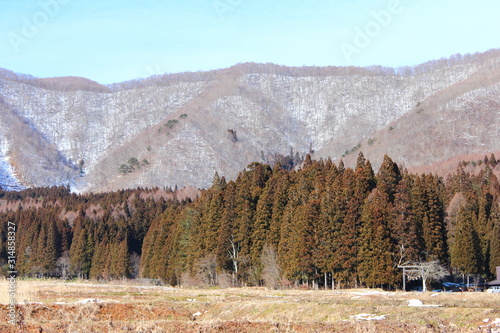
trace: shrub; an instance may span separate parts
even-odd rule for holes
[[[170,129],[172,129],[178,121],[177,119],[172,119],[168,121],[164,126],[165,126]]]
[[[346,157],[345,156],[354,152],[361,148],[361,143],[359,143],[350,150],[346,150],[342,155],[342,157]]]
[[[132,157],[128,160],[128,164],[134,168],[135,167],[140,167],[140,164],[137,158],[136,157]]]
[[[118,170],[123,174],[127,174],[132,172],[135,169],[129,165],[126,164],[122,164],[119,168]]]

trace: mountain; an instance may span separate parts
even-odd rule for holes
[[[0,69],[0,161],[0,186],[6,187],[6,178],[12,184],[28,186],[43,186],[69,183],[76,191],[105,191],[123,188],[186,185],[202,188],[210,186],[215,171],[231,179],[252,161],[272,163],[283,156],[312,153],[314,158],[344,158],[347,163],[353,163],[359,149],[377,166],[386,153],[408,168],[430,165],[463,155],[484,154],[500,150],[500,93],[500,50],[492,50],[481,54],[456,56],[406,68],[305,67],[295,68],[266,64],[244,63],[225,69],[207,72],[170,74],[104,86],[86,79],[73,77],[41,79]]]

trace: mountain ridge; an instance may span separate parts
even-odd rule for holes
[[[351,67],[315,67],[293,68],[268,64],[247,63],[216,71],[162,75],[104,86],[90,80],[79,78],[38,79],[0,69],[0,150],[24,186],[42,186],[69,184],[77,191],[103,191],[135,187],[190,185],[200,188],[208,187],[215,171],[231,179],[252,161],[274,163],[277,156],[287,156],[291,148],[302,155],[314,151],[314,158],[353,159],[357,150],[362,150],[369,159],[377,163],[386,152],[407,167],[434,163],[462,155],[500,151],[500,145],[494,141],[499,127],[500,50],[491,50],[481,54],[451,57],[413,67],[394,69],[382,67],[359,68]],[[453,138],[467,135],[472,137],[459,140]]]

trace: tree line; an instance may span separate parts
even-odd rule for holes
[[[500,217],[499,202],[500,186],[493,170],[498,163],[493,155],[484,160],[483,168],[476,174],[466,173],[463,163],[446,179],[430,174],[411,174],[386,156],[376,174],[370,163],[360,152],[355,168],[346,168],[342,162],[336,164],[329,160],[314,161],[308,154],[301,167],[293,170],[261,163],[251,163],[233,182],[215,174],[212,187],[202,191],[196,199],[177,200],[176,191],[168,191],[167,195],[159,195],[160,189],[141,189],[104,193],[75,195],[63,187],[30,189],[19,192],[0,192],[2,226],[0,244],[3,272],[7,271],[6,226],[8,220],[17,224],[18,273],[27,276],[54,276],[105,279],[142,277],[162,280],[173,285],[192,283],[242,285],[266,285],[273,288],[292,285],[351,287],[359,286],[393,288],[400,287],[402,277],[397,265],[435,261],[448,268],[450,274],[466,274],[491,278],[500,262]]]

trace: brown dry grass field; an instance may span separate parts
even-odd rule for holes
[[[262,288],[233,288],[229,289],[175,288],[142,284],[138,281],[117,281],[104,283],[96,281],[17,280],[17,327],[8,323],[7,310],[8,299],[7,281],[1,280],[0,288],[0,332],[207,332],[412,332],[500,332],[500,294],[475,293],[389,292],[373,289],[337,290],[269,290]]]

